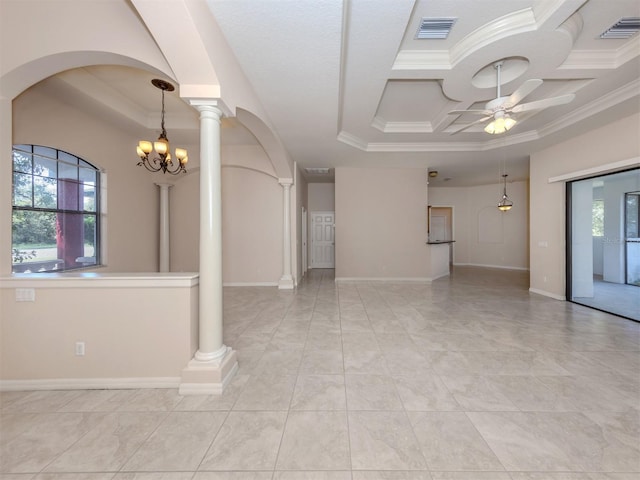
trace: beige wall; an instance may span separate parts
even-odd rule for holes
[[[90,278],[85,280],[71,279],[63,280],[66,288],[60,288],[60,282],[46,276],[41,280],[5,280],[0,286],[0,376],[1,382],[23,381],[25,389],[45,386],[67,388],[92,386],[99,388],[149,385],[174,386],[179,382],[181,372],[191,358],[197,347],[198,289],[193,277],[133,279]],[[34,289],[35,302],[16,302],[16,288]],[[75,356],[75,342],[85,342],[85,356]]]
[[[199,266],[199,173],[199,169],[189,168],[186,175],[181,175],[170,190],[170,269],[174,272],[199,272]]]
[[[604,165],[640,157],[640,115],[635,115],[604,126],[531,155],[530,168],[530,263],[531,267],[530,282],[530,290],[559,298],[565,298],[565,181],[549,183],[550,178],[574,173],[590,169],[592,176],[606,169]]]
[[[528,200],[528,182],[512,182],[507,184],[507,194],[515,204],[509,212],[500,212],[497,208],[497,204],[502,197],[503,185],[499,184],[470,187],[429,187],[429,204],[433,206],[452,206],[454,211],[453,227],[454,249],[454,265],[472,265],[504,268],[527,269],[529,265]]]
[[[426,214],[426,170],[420,169],[340,168],[336,168],[335,178],[336,242],[336,278],[421,279],[429,278],[429,257],[425,243],[427,239]]]
[[[282,188],[278,183],[272,166],[263,149],[256,145],[229,145],[221,148],[222,164],[223,253],[223,283],[228,284],[276,284],[282,273],[282,206]],[[195,169],[179,179],[171,189],[171,270],[179,272],[199,271],[199,171]]]
[[[335,183],[310,183],[308,186],[308,202],[310,211],[335,211]]]
[[[227,285],[276,284],[282,273],[282,189],[275,178],[255,170],[229,165],[223,165],[222,173],[223,255],[223,282]],[[195,172],[182,177],[171,190],[171,270],[177,272],[199,271],[199,175]],[[236,157],[239,153],[233,148],[225,148],[223,162]]]
[[[241,168],[225,167],[222,171],[223,207],[223,279],[225,284],[276,284],[282,275],[283,209],[283,190],[277,180],[262,173]]]

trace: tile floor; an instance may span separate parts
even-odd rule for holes
[[[405,283],[358,283],[335,285],[332,270],[313,270],[295,293],[266,288],[225,288],[225,342],[239,351],[240,371],[223,396],[179,396],[176,390],[120,390],[9,392],[1,393],[0,480],[485,480],[631,480],[640,478],[640,324],[588,308],[527,293],[527,273],[456,267],[452,275],[428,285]]]
[[[602,275],[594,275],[593,280],[594,293],[592,297],[574,297],[573,300],[577,303],[592,307],[626,317],[640,322],[640,286],[625,284],[620,284],[602,281]]]

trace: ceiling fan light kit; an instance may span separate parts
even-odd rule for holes
[[[488,124],[484,129],[484,131],[490,134],[500,134],[504,133],[512,128],[517,122],[517,121],[508,115],[503,113],[502,111],[499,116],[497,113],[495,119]]]

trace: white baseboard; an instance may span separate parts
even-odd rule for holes
[[[230,282],[228,283],[223,283],[223,287],[277,287],[279,282]]]
[[[337,277],[335,280],[336,283],[346,283],[369,282],[373,282],[378,283],[383,282],[387,282],[428,283],[432,281],[433,279],[426,277],[358,277]]]
[[[566,301],[566,297],[542,290],[531,288],[529,288],[529,292],[541,295],[552,298],[557,300]]]
[[[484,264],[464,263],[454,263],[454,266],[466,266],[486,268],[499,269],[513,270],[524,271],[528,271],[531,269],[522,267],[505,266],[493,265]]]
[[[165,388],[178,388],[181,380],[180,377],[139,377],[137,378],[74,378],[52,379],[24,380],[0,380],[0,391],[23,391],[46,390],[74,390],[97,389],[142,389]]]

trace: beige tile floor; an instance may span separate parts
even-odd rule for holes
[[[407,283],[370,283],[334,284],[333,270],[313,270],[295,293],[268,288],[225,288],[225,342],[239,351],[239,373],[222,396],[179,396],[175,389],[12,392],[1,393],[0,480],[456,480],[631,480],[640,478],[640,324],[588,308],[527,293],[527,273],[456,267],[452,275],[428,285]]]

